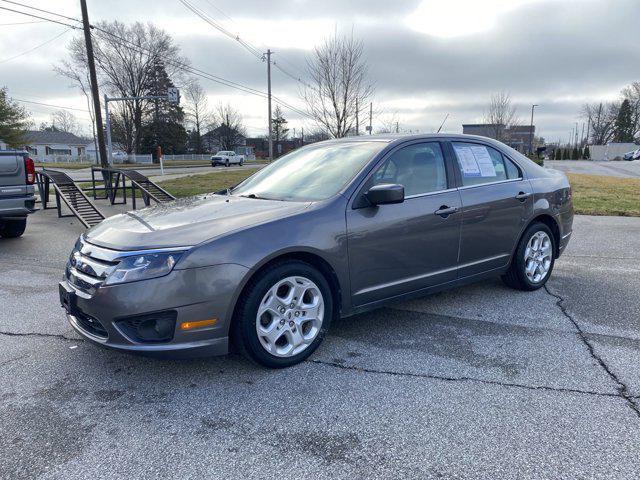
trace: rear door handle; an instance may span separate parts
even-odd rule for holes
[[[531,193],[519,192],[515,197],[515,199],[522,201],[523,201],[530,197],[531,195]]]
[[[444,205],[434,212],[434,213],[444,218],[446,218],[450,215],[455,213],[459,210],[458,209],[457,207],[449,207],[445,205]]]

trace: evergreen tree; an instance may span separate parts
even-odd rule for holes
[[[625,143],[634,141],[634,129],[633,112],[630,103],[628,99],[624,99],[619,109],[615,122],[614,141]]]
[[[140,153],[148,153],[155,154],[159,145],[165,154],[180,154],[186,152],[188,139],[188,134],[184,126],[184,113],[181,107],[164,99],[154,100],[145,117],[146,121],[143,125],[141,134]],[[166,95],[167,89],[174,86],[165,69],[164,65],[158,63],[153,65],[154,72],[152,76],[153,80],[149,86],[147,95],[160,96]]]
[[[558,147],[554,150],[554,160],[561,160],[562,155],[561,154],[561,149],[562,148]]]
[[[570,157],[574,160],[578,160],[580,156],[580,154],[577,146],[575,146],[572,151],[572,157]]]
[[[13,101],[8,97],[6,87],[0,90],[0,138],[8,145],[12,147],[22,147],[24,142],[24,133],[29,125],[28,115],[25,109]]]
[[[287,126],[288,121],[284,118],[283,113],[279,105],[277,105],[274,112],[274,117],[272,120],[272,126],[273,140],[276,142],[286,139],[288,135],[289,129]]]
[[[583,158],[586,159],[590,159],[590,150],[588,145],[586,145],[584,149]]]

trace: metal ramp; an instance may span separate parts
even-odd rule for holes
[[[56,208],[59,218],[75,216],[85,227],[89,228],[101,222],[105,217],[66,173],[53,170],[44,169],[36,171],[36,177],[39,194],[43,210]],[[55,207],[48,206],[51,187],[53,185],[56,201]],[[63,216],[61,208],[62,204],[61,199],[73,213],[64,215]]]
[[[110,168],[92,167],[92,177],[93,193],[94,199],[103,198],[108,198],[112,204],[121,203],[127,204],[127,188],[131,189],[131,196],[133,209],[136,209],[136,189],[140,190],[144,205],[149,207],[151,199],[157,203],[165,203],[174,200],[176,198],[147,177],[136,170]],[[105,196],[101,197],[97,197],[97,191],[95,173],[100,172],[105,185]],[[116,201],[118,191],[122,191],[122,201]],[[127,178],[131,182],[129,187],[126,183]]]

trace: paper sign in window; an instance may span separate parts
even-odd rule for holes
[[[482,146],[470,146],[476,160],[480,173],[480,177],[496,177],[496,172],[494,164],[490,155],[486,147]]]
[[[458,157],[463,175],[467,177],[474,177],[481,176],[481,171],[473,152],[471,148],[467,146],[460,146],[456,145],[454,148]]]

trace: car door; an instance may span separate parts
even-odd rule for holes
[[[532,187],[517,164],[497,149],[481,142],[451,142],[450,151],[455,160],[457,177],[462,204],[459,268],[458,273],[459,279],[500,268],[507,265],[524,224],[531,216],[533,205]]]
[[[453,184],[451,164],[447,168],[441,144],[437,141],[406,144],[389,153],[365,182],[346,213],[351,289],[354,305],[362,305],[439,284],[455,280],[461,219],[459,211],[461,204],[459,193]],[[369,207],[362,197],[371,186],[384,183],[401,184],[405,187],[405,200],[401,203]]]

